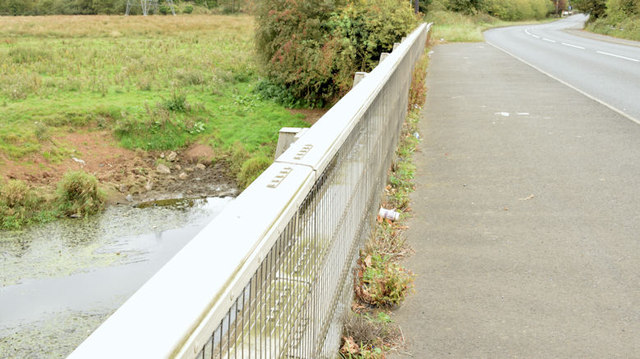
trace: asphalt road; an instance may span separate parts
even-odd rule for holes
[[[629,42],[612,40],[606,41],[599,41],[602,37],[589,36],[579,31],[586,19],[586,15],[575,15],[568,18],[548,24],[502,28],[490,30],[484,33],[487,42],[513,55],[544,72],[558,79],[640,123],[640,43]]]
[[[427,78],[428,95],[420,125],[421,145],[415,156],[417,170],[412,203],[413,215],[405,235],[416,253],[408,258],[405,265],[416,273],[415,291],[396,311],[395,319],[401,325],[407,344],[391,358],[640,358],[640,125],[485,43],[440,45],[434,48]],[[539,47],[556,46],[569,53],[573,48],[540,40]],[[530,38],[521,27],[518,37]],[[623,61],[603,56],[602,61]],[[529,32],[543,34],[535,27]]]

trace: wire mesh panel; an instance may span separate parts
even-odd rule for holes
[[[356,123],[333,157],[329,160],[305,199],[280,235],[242,293],[231,307],[197,357],[203,358],[333,358],[338,348],[342,327],[341,318],[352,298],[352,270],[358,249],[369,232],[381,191],[386,183],[386,172],[391,164],[401,127],[406,114],[409,87],[414,64],[423,51],[426,34],[425,30],[393,71]]]
[[[407,110],[408,94],[413,68],[424,48],[430,26],[422,25],[288,149],[252,184],[71,354],[71,358],[333,358],[339,346],[343,313],[349,308],[352,297],[353,268],[358,249],[369,234]]]

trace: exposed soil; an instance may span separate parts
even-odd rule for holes
[[[108,195],[108,203],[140,202],[170,198],[232,196],[237,195],[237,185],[225,161],[211,162],[217,155],[211,147],[196,143],[181,151],[154,151],[130,150],[120,147],[110,131],[104,130],[91,131],[81,130],[52,138],[43,143],[41,151],[26,156],[18,160],[12,159],[0,153],[0,180],[18,179],[51,192],[55,190],[56,184],[67,171],[82,170],[95,175]],[[304,121],[312,125],[327,112],[327,109],[289,109],[292,114],[302,114]],[[64,154],[45,158],[44,153],[54,153],[57,151]],[[160,163],[168,168],[159,168]]]
[[[34,186],[52,190],[67,170],[83,170],[96,176],[107,193],[109,203],[137,202],[170,198],[237,195],[235,182],[229,173],[226,163],[218,160],[214,165],[211,161],[215,154],[212,149],[205,145],[195,144],[180,152],[165,151],[161,152],[132,151],[120,147],[109,131],[87,131],[68,134],[54,139],[44,146],[40,153],[30,155],[17,161],[0,154],[0,175],[5,179],[21,179]],[[42,154],[54,147],[53,143],[57,143],[57,148],[73,149],[61,161],[48,161]],[[161,169],[160,164],[167,167]]]

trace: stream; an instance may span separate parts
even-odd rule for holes
[[[183,199],[140,208],[122,205],[109,207],[103,214],[86,219],[66,219],[16,232],[0,232],[0,358],[64,358],[146,281],[220,212],[233,198]]]

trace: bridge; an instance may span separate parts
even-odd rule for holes
[[[336,356],[342,330],[342,315],[350,306],[352,298],[352,270],[359,247],[368,235],[377,211],[402,124],[406,115],[412,71],[427,42],[430,25],[423,24],[410,34],[348,93],[294,143],[222,213],[206,227],[72,353],[68,358],[327,358]]]

